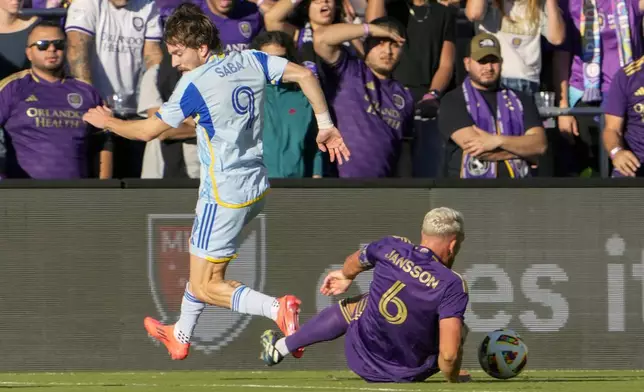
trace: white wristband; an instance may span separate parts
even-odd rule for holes
[[[609,154],[611,159],[613,159],[617,153],[623,150],[623,148],[621,147],[616,147],[612,149]]]
[[[329,112],[327,111],[321,114],[315,114],[315,116],[317,121],[318,129],[322,130],[323,129],[327,129],[332,128],[335,126],[334,125]]]

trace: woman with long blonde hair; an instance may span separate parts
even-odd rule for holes
[[[563,43],[565,38],[565,26],[557,0],[467,0],[466,15],[470,21],[475,22],[477,32],[487,32],[496,36],[500,43],[503,62],[501,83],[507,88],[532,94],[538,91],[542,66],[542,57],[541,34],[553,45],[559,45]]]

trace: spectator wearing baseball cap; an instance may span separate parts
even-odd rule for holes
[[[547,143],[544,129],[535,103],[532,97],[520,92],[501,87],[500,80],[503,60],[499,41],[495,36],[488,33],[482,33],[473,38],[470,45],[470,55],[463,60],[468,75],[462,85],[445,95],[441,102],[439,113],[439,129],[446,139],[445,172],[448,177],[473,178],[520,178],[529,176],[530,168],[546,150]]]
[[[469,20],[475,23],[477,32],[489,32],[497,37],[503,50],[505,66],[502,71],[502,78],[501,83],[506,87],[532,94],[539,91],[542,66],[542,36],[552,45],[561,45],[565,38],[565,26],[557,0],[524,1],[504,0],[468,0],[465,12]]]

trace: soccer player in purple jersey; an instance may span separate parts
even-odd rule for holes
[[[644,171],[641,167],[641,163],[644,159],[644,56],[620,69],[613,77],[607,98],[604,102],[605,126],[603,133],[604,146],[609,153],[614,167],[613,177],[644,177]]]
[[[464,237],[464,221],[460,212],[442,206],[427,213],[423,221],[420,245],[415,245],[405,238],[390,236],[369,244],[348,257],[342,270],[332,271],[325,279],[320,290],[323,295],[337,295],[345,293],[359,273],[374,268],[374,273],[368,294],[356,298],[346,299],[325,309],[302,326],[295,334],[279,339],[271,329],[262,334],[262,359],[270,366],[277,364],[291,351],[320,342],[332,340],[346,334],[345,353],[349,368],[368,382],[411,382],[422,381],[441,370],[448,382],[460,382],[469,380],[469,375],[461,372],[462,348],[467,332],[463,320],[469,297],[466,281],[451,269]]]

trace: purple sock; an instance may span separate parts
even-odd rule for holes
[[[289,352],[293,352],[299,348],[303,348],[316,343],[333,340],[345,334],[349,325],[341,312],[340,305],[337,303],[326,308],[302,325],[298,331],[290,336],[286,337],[285,342]]]

